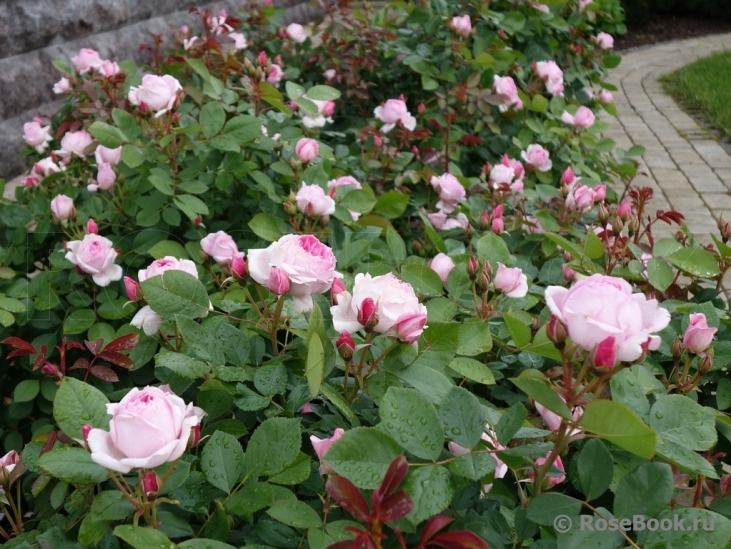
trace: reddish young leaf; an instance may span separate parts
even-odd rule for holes
[[[35,353],[35,348],[29,343],[18,337],[9,337],[0,342],[0,344],[10,345],[18,349],[29,351],[31,353]]]
[[[424,544],[432,538],[441,530],[455,520],[445,515],[437,515],[428,521],[423,530],[421,536],[421,543]]]
[[[489,546],[478,536],[472,532],[464,531],[453,531],[444,533],[437,536],[430,541],[428,546],[433,546],[435,545],[444,549],[489,549]]]
[[[407,475],[408,471],[408,460],[403,456],[399,456],[391,463],[383,480],[379,489],[380,492],[383,498],[388,497],[393,492],[394,492]]]
[[[65,342],[65,337],[64,339],[64,343],[67,349],[82,349],[85,347],[80,343],[75,341],[69,342],[67,345]]]
[[[9,359],[18,356],[34,355],[36,350],[30,351],[23,349],[17,349],[12,351],[7,355],[8,360]]]
[[[413,510],[414,506],[413,502],[405,491],[398,491],[381,502],[379,509],[378,515],[381,520],[385,522],[390,522],[395,521],[407,515]]]
[[[89,361],[85,358],[78,358],[74,364],[69,370],[85,369],[89,368]]]
[[[49,433],[47,439],[42,448],[40,452],[40,456],[52,449],[55,443],[59,437],[59,431],[55,430]]]
[[[119,381],[117,374],[110,368],[100,365],[95,365],[90,368],[90,373],[96,377],[105,381],[111,382],[115,382]]]
[[[38,355],[32,366],[32,369],[35,370],[40,369],[46,362],[45,351],[44,349],[43,353]]]
[[[131,350],[135,348],[139,341],[140,335],[136,333],[130,333],[114,340],[109,343],[104,349],[105,352],[112,351],[122,351]]]
[[[114,351],[109,351],[105,350],[97,356],[100,358],[106,360],[120,367],[128,369],[132,369],[134,366],[134,361],[125,355]]]
[[[370,520],[370,511],[365,499],[358,489],[352,482],[345,478],[337,475],[331,475],[326,484],[326,489],[329,495],[344,509],[352,515],[364,521]]]
[[[83,340],[85,345],[90,352],[95,355],[98,355],[103,347],[104,343],[103,339],[99,339],[93,342]]]

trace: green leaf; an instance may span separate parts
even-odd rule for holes
[[[282,237],[282,233],[277,222],[274,217],[267,213],[257,213],[248,224],[251,229],[257,236],[266,241],[275,241]]]
[[[473,359],[462,357],[457,357],[449,363],[449,368],[450,368],[462,376],[474,381],[487,385],[494,385],[495,381],[493,373],[485,364]]]
[[[469,356],[473,356],[481,354],[488,351],[492,348],[492,343],[491,334],[487,323],[479,319],[470,318],[462,322],[459,328],[459,345],[457,349],[457,354]]]
[[[177,195],[173,200],[173,202],[178,208],[182,212],[190,219],[193,220],[200,215],[208,215],[209,211],[207,205],[200,199],[191,195]]]
[[[288,96],[290,100],[295,100],[299,98],[305,94],[305,89],[301,86],[290,81],[285,82],[285,89]]]
[[[3,309],[12,313],[21,313],[26,311],[26,306],[20,301],[16,299],[7,297],[0,297],[0,309]]]
[[[199,123],[204,126],[203,133],[205,137],[210,138],[218,134],[224,126],[226,118],[226,114],[221,104],[217,101],[211,101],[204,105],[200,112]]]
[[[127,137],[117,128],[103,122],[97,121],[89,126],[88,131],[96,140],[100,144],[108,148],[114,149],[120,147],[124,141],[128,141]]]
[[[725,378],[721,378],[718,383],[716,392],[716,396],[717,406],[718,410],[725,410],[731,407],[731,380]]]
[[[244,452],[235,436],[217,430],[205,445],[201,455],[201,468],[210,484],[230,494],[232,489],[238,482],[244,471]]]
[[[519,348],[525,347],[531,340],[531,328],[524,323],[518,316],[510,313],[504,313],[503,318],[514,341],[516,346]]]
[[[177,549],[236,549],[234,546],[217,540],[211,539],[198,538],[196,539],[189,539],[177,544]]]
[[[40,391],[40,382],[36,379],[28,379],[20,382],[15,388],[13,394],[13,401],[17,403],[33,401]]]
[[[133,139],[137,137],[142,133],[134,117],[129,112],[115,107],[112,111],[112,119],[121,132],[130,139]]]
[[[160,259],[167,256],[171,256],[180,259],[189,259],[189,255],[183,246],[177,242],[169,240],[163,240],[152,246],[147,252],[151,256],[156,259]]]
[[[108,490],[98,493],[95,497],[92,503],[89,516],[95,521],[104,521],[123,520],[133,515],[135,509],[123,494],[117,490]]]
[[[485,422],[484,413],[478,399],[469,391],[461,387],[456,387],[451,388],[442,400],[439,409],[439,413],[446,435],[453,441],[463,447],[473,449],[479,442],[483,433]]]
[[[613,459],[611,454],[602,441],[597,439],[591,439],[586,442],[579,453],[577,465],[577,470],[582,491],[585,495],[588,501],[594,500],[603,494],[609,487],[613,478],[614,464]]]
[[[652,286],[662,292],[664,292],[671,284],[674,278],[674,274],[669,264],[663,259],[652,257],[647,264],[647,272],[648,280]]]
[[[284,500],[275,501],[266,513],[276,520],[282,523],[295,528],[299,528],[322,527],[322,522],[317,512],[304,502],[296,499],[282,499]]]
[[[78,439],[83,439],[82,426],[88,424],[94,427],[106,430],[109,424],[109,416],[106,409],[106,405],[109,401],[101,391],[90,385],[74,378],[65,376],[54,398],[53,409],[54,419],[62,431],[71,438]]]
[[[286,368],[282,364],[276,363],[269,363],[259,368],[254,375],[254,384],[258,392],[262,394],[270,397],[276,394],[284,394],[286,390],[287,380],[288,376]]]
[[[375,213],[389,219],[395,219],[399,217],[405,212],[409,202],[409,196],[406,194],[399,191],[389,191],[379,196],[375,205]]]
[[[682,471],[695,475],[702,475],[708,478],[717,479],[718,475],[712,465],[702,456],[676,443],[668,441],[658,437],[656,451],[658,456],[664,461],[676,466]]]
[[[581,420],[581,425],[585,431],[595,434],[634,454],[650,460],[654,456],[657,437],[654,431],[649,427],[631,410],[621,403],[608,400],[596,400],[587,405]]]
[[[519,378],[509,378],[513,383],[526,394],[534,399],[542,405],[565,419],[571,419],[571,414],[566,404],[554,390],[547,384],[541,381],[535,379],[531,379],[524,375],[528,370],[521,374]],[[545,379],[542,373],[539,372],[541,378]]]
[[[416,390],[390,387],[378,406],[382,425],[386,432],[406,450],[419,458],[436,461],[441,453],[444,443],[443,428],[438,413],[430,401],[423,395]]]
[[[524,422],[527,417],[527,409],[519,402],[514,404],[503,413],[496,427],[496,432],[499,443],[506,446],[522,427]]]
[[[84,333],[97,321],[95,312],[93,310],[83,309],[76,309],[64,320],[63,329],[64,334],[69,335]]]
[[[449,505],[453,496],[453,488],[450,482],[450,475],[447,469],[441,466],[428,465],[411,469],[405,480],[403,488],[410,496],[414,504],[414,510],[406,517],[412,524],[417,524],[445,510]]]
[[[363,260],[367,255],[374,241],[366,240],[354,240],[344,244],[342,248],[336,253],[338,268],[345,269]]]
[[[247,476],[273,475],[280,472],[293,462],[299,453],[301,445],[300,424],[300,419],[278,418],[271,418],[263,422],[253,433],[246,450],[245,459]]]
[[[271,485],[259,482],[252,482],[247,484],[232,496],[226,500],[225,506],[227,511],[237,516],[243,516],[250,515],[270,505],[274,499]]]
[[[454,385],[450,381],[444,374],[424,365],[414,363],[405,369],[396,372],[396,376],[410,385],[422,393],[434,403],[438,404]]]
[[[480,262],[489,261],[493,271],[497,272],[498,262],[502,263],[509,267],[512,263],[511,257],[506,243],[502,238],[494,233],[489,232],[478,240],[476,246],[477,254]]]
[[[374,489],[379,487],[391,462],[402,453],[401,448],[390,436],[374,428],[366,427],[359,427],[347,431],[332,445],[322,459],[324,463],[362,489]]]
[[[317,85],[307,90],[307,98],[322,101],[335,100],[341,97],[340,91],[336,89],[329,86],[321,85]]]
[[[294,485],[302,483],[310,476],[311,470],[311,459],[305,454],[300,452],[294,462],[289,465],[281,472],[269,477],[270,483],[285,485]]]
[[[5,205],[0,211],[0,221],[8,227],[23,227],[29,223],[32,219],[32,214],[24,207],[17,204],[10,203]]]
[[[131,145],[124,145],[122,148],[122,152],[121,156],[122,162],[131,168],[136,168],[140,166],[144,163],[145,159],[145,155],[141,149],[135,146]]]
[[[706,278],[718,275],[720,272],[715,256],[709,252],[699,247],[694,248],[683,248],[670,254],[667,258],[675,267],[691,275]]]
[[[620,64],[621,60],[621,56],[617,54],[607,54],[604,58],[604,64],[607,69],[611,69],[615,68]]]
[[[97,484],[109,479],[108,470],[92,461],[90,452],[85,449],[70,447],[60,447],[52,450],[42,455],[37,462],[37,466],[50,475],[69,484]]]
[[[496,462],[493,456],[487,453],[470,453],[459,456],[449,463],[449,470],[455,475],[461,476],[473,480],[478,480],[494,472],[496,468]]]
[[[141,284],[145,300],[150,307],[164,319],[171,319],[176,316],[192,318],[198,318],[208,313],[210,301],[205,287],[197,278],[186,272],[178,270],[168,270],[159,275],[145,280]]]
[[[396,266],[402,265],[406,257],[406,246],[401,236],[395,230],[388,229],[386,232],[386,238],[387,244],[392,255]]]
[[[321,339],[317,333],[313,333],[309,339],[307,347],[307,355],[305,372],[305,376],[307,380],[311,396],[316,397],[319,393],[323,378],[324,364],[324,350]]]
[[[530,109],[535,112],[544,113],[547,111],[549,103],[545,97],[541,95],[535,95],[531,102]]]
[[[120,525],[114,529],[113,534],[123,540],[135,549],[151,549],[153,546],[157,549],[175,549],[176,545],[165,536],[161,531],[146,527],[127,525]]]
[[[350,210],[363,214],[368,213],[372,210],[376,203],[376,200],[372,193],[365,190],[359,190],[358,189],[347,192],[340,201],[340,205]]]
[[[717,442],[717,434],[715,426],[715,413],[698,404],[686,396],[680,395],[666,395],[659,397],[653,406],[650,415],[650,426],[663,440],[675,443],[689,450],[710,450]]]
[[[215,364],[221,364],[225,363],[225,358],[224,351],[217,339],[208,329],[189,318],[182,316],[175,319],[181,335],[188,348],[198,357],[203,360]]]
[[[633,517],[635,515],[643,515],[649,518],[657,515],[670,501],[674,492],[674,479],[670,465],[659,463],[644,463],[622,478],[615,491],[614,506],[613,511],[615,516],[620,519]]]
[[[412,286],[418,295],[431,296],[438,296],[443,294],[442,282],[437,273],[427,266],[422,264],[409,264],[403,266],[401,270],[401,278]]]
[[[672,528],[670,530],[660,529],[653,531],[648,531],[643,545],[644,549],[673,549],[683,547],[696,547],[706,549],[724,549],[728,547],[728,543],[731,538],[731,520],[717,513],[704,509],[677,506],[673,509],[666,509],[657,516],[658,521],[669,521],[672,525],[681,520],[684,530]]]
[[[180,353],[169,352],[165,351],[155,355],[155,368],[159,367],[166,368],[187,379],[194,379],[201,378],[210,373],[210,366],[201,361]]]
[[[539,525],[552,526],[557,516],[564,515],[571,517],[578,516],[581,510],[582,505],[580,501],[560,493],[548,493],[540,495],[531,501],[527,510],[527,518]]]

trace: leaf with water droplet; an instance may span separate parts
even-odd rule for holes
[[[441,512],[449,506],[454,492],[450,479],[450,474],[447,469],[441,466],[429,466],[413,468],[406,477],[403,488],[410,496],[414,504],[414,510],[405,518],[413,524],[417,524]]]
[[[437,460],[443,449],[444,441],[443,427],[437,412],[432,403],[423,395],[416,390],[391,387],[382,400],[379,409],[380,416],[386,431],[395,439],[399,441],[403,448],[414,455],[423,459]],[[419,426],[414,423],[415,417],[419,419]]]
[[[467,448],[474,448],[480,440],[484,430],[485,420],[483,409],[477,398],[470,392],[460,387],[453,387],[442,400],[439,407],[439,415],[444,426],[448,438],[460,445]]]
[[[201,467],[209,483],[230,494],[232,488],[239,482],[244,470],[244,455],[240,444],[234,436],[217,430],[206,444],[201,454]]]

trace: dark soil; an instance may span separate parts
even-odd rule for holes
[[[615,49],[624,50],[640,46],[676,40],[703,36],[707,35],[731,32],[731,22],[687,16],[666,16],[656,18],[645,26],[629,28],[626,35],[615,38]]]

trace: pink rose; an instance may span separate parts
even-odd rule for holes
[[[599,48],[604,49],[612,49],[614,45],[614,41],[613,37],[609,34],[604,32],[600,32],[594,37],[592,37],[592,41],[596,43]]]
[[[90,192],[97,192],[99,189],[106,190],[110,189],[116,181],[116,175],[113,169],[109,163],[100,163],[97,167],[97,174],[96,183],[91,183],[87,185],[87,190]]]
[[[525,169],[522,163],[518,160],[509,158],[505,153],[501,159],[500,163],[504,166],[512,168],[517,179],[522,179],[525,173]]]
[[[535,9],[543,13],[550,13],[550,9],[548,5],[535,2],[531,2],[530,5]]]
[[[107,404],[107,413],[112,416],[109,423],[109,432],[99,429],[91,429],[87,438],[92,460],[105,468],[122,473],[127,473],[134,468],[149,469],[178,460],[186,450],[192,430],[199,425],[205,412],[191,403],[187,404],[166,386],[158,387],[149,386],[142,389],[134,388],[117,404]]]
[[[481,439],[487,443],[489,448],[495,450],[506,450],[507,448],[498,442],[496,433],[486,424],[486,432],[483,432]],[[508,471],[507,465],[498,457],[496,453],[490,453],[496,463],[494,478],[497,479],[504,478]],[[449,442],[448,448],[451,453],[457,456],[465,455],[472,452],[471,450],[463,447],[454,442]],[[492,486],[491,484],[483,485],[483,493],[488,493]]]
[[[564,111],[562,117],[562,121],[567,124],[580,128],[589,128],[595,123],[595,116],[591,109],[581,105],[577,110],[575,115],[571,115],[568,111]]]
[[[275,64],[271,64],[270,69],[269,67],[269,72],[266,77],[266,81],[272,84],[277,85],[279,84],[281,80],[286,76],[283,70],[279,65]]]
[[[70,82],[66,77],[62,77],[58,82],[54,84],[52,91],[56,94],[61,94],[66,92],[71,88]]]
[[[632,212],[632,207],[629,199],[624,199],[618,207],[616,212],[618,217],[623,221],[628,221],[631,216]]]
[[[537,144],[532,144],[528,146],[527,150],[522,152],[521,156],[526,163],[539,171],[544,172],[550,171],[552,168],[552,162],[548,151],[543,147]]]
[[[497,189],[502,186],[507,186],[511,185],[515,177],[515,173],[513,168],[501,164],[497,164],[491,169],[489,178],[492,183],[493,188]]]
[[[501,112],[504,112],[513,107],[519,109],[523,107],[523,103],[518,95],[517,87],[512,77],[506,76],[502,77],[495,74],[493,88],[494,93],[501,96],[503,103],[500,107]]]
[[[442,282],[446,284],[448,276],[455,265],[452,259],[447,255],[443,253],[439,253],[432,259],[428,262],[428,266],[438,274]]]
[[[379,106],[374,109],[374,115],[385,124],[381,129],[382,133],[387,133],[394,128],[400,122],[408,131],[413,131],[416,125],[416,119],[409,113],[404,99],[389,99],[383,105]]]
[[[318,157],[319,153],[319,145],[316,140],[309,138],[300,138],[295,145],[295,153],[302,162],[308,163]]]
[[[51,135],[51,129],[50,125],[42,126],[40,122],[36,120],[23,124],[23,138],[26,144],[35,148],[38,153],[42,153],[49,147],[48,143],[53,139]]]
[[[498,269],[494,279],[495,289],[512,298],[522,298],[527,294],[528,288],[527,277],[520,268],[509,268],[498,262]]]
[[[565,481],[566,477],[565,475],[561,475],[557,476],[546,476],[544,480],[547,489],[549,489]],[[551,468],[559,469],[562,472],[566,472],[560,456],[556,456]],[[539,467],[546,463],[548,453],[546,457],[541,457],[536,459],[536,465]],[[535,477],[535,470],[529,470],[529,476],[533,481]]]
[[[605,104],[609,104],[613,103],[614,98],[612,92],[611,92],[607,90],[601,90],[599,94],[599,101]]]
[[[286,274],[281,268],[274,267],[271,268],[269,277],[264,284],[269,291],[279,296],[287,294],[290,289],[290,284],[289,279]]]
[[[116,75],[120,73],[120,68],[117,63],[110,60],[105,60],[99,68],[99,73],[104,76],[108,78]]]
[[[143,282],[148,279],[162,274],[166,271],[171,270],[180,270],[198,278],[198,272],[194,261],[183,259],[178,259],[171,256],[166,256],[153,262],[145,269],[139,270],[138,275],[139,282]]]
[[[265,284],[273,268],[279,268],[286,274],[290,282],[289,294],[293,296],[295,312],[311,311],[313,305],[311,295],[324,293],[330,289],[335,278],[341,276],[335,271],[336,259],[331,249],[312,235],[285,235],[265,249],[253,249],[248,251],[250,275],[258,284]]]
[[[140,86],[130,88],[128,95],[128,99],[132,105],[139,106],[144,106],[152,111],[156,111],[155,118],[161,116],[168,111],[174,108],[179,99],[180,94],[182,87],[177,79],[169,75],[158,76],[150,74],[143,76]]]
[[[351,186],[355,189],[362,189],[361,183],[352,176],[341,176],[333,180],[329,180],[327,184],[328,188],[334,188],[346,186]]]
[[[319,459],[321,460],[332,445],[337,440],[345,433],[345,430],[341,428],[336,428],[332,437],[323,439],[313,435],[310,436],[310,440],[314,450]],[[333,473],[332,469],[323,462],[320,467],[320,474]],[[303,408],[303,413],[305,413],[305,408]],[[312,412],[311,406],[309,412]],[[308,402],[305,406],[309,406]]]
[[[439,229],[444,230],[448,230],[457,228],[466,229],[469,225],[469,221],[464,213],[460,213],[455,217],[447,218]]]
[[[450,213],[454,210],[458,203],[464,201],[466,194],[466,190],[456,177],[448,173],[446,173],[441,176],[432,176],[430,181],[432,185],[439,194],[440,200],[436,206],[446,213]]]
[[[40,183],[40,178],[36,176],[32,175],[28,175],[23,178],[21,183],[24,187],[29,188],[37,187]]]
[[[660,337],[653,334],[665,328],[670,320],[670,312],[658,306],[656,299],[648,300],[644,294],[633,294],[631,286],[623,279],[598,274],[594,274],[575,283],[570,289],[550,285],[545,292],[546,302],[553,314],[567,326],[569,335],[573,342],[586,351],[593,351],[598,344],[611,336],[615,337],[618,361],[631,362],[641,357],[643,349],[658,350],[660,343]]]
[[[694,313],[690,315],[690,322],[683,336],[683,344],[692,352],[698,354],[706,351],[710,345],[717,330],[716,328],[709,328],[707,324],[707,319],[703,313]]]
[[[247,45],[246,37],[243,33],[231,32],[227,36],[232,39],[234,43],[233,46],[234,51],[240,51],[246,49]]]
[[[451,21],[451,25],[456,33],[462,36],[469,36],[472,30],[471,20],[469,15],[465,14],[467,15],[453,17]]]
[[[595,1],[596,0],[579,0],[579,10],[583,12],[588,5]]]
[[[92,70],[99,69],[103,63],[99,55],[99,53],[94,50],[86,48],[82,48],[77,55],[72,57],[71,60],[74,65],[76,71],[80,74],[86,74]]]
[[[235,257],[241,255],[236,244],[231,236],[222,230],[217,232],[209,234],[201,240],[200,245],[202,252],[212,257],[216,263],[226,266],[230,265]]]
[[[563,72],[554,61],[540,61],[535,63],[537,75],[543,80],[548,92],[556,96],[563,96],[564,89]]]
[[[332,123],[332,117],[336,105],[334,101],[323,101],[310,99],[305,96],[302,96],[308,99],[316,105],[318,109],[318,113],[314,116],[303,113],[303,125],[307,128],[323,127],[327,123]]]
[[[361,305],[366,300],[371,299],[377,306],[378,322],[374,329],[377,333],[398,337],[404,341],[411,343],[417,339],[425,327],[426,317],[426,307],[420,303],[411,285],[398,279],[391,273],[374,277],[367,273],[356,274],[352,296],[346,291],[338,295],[337,304],[331,308],[334,328],[339,332],[346,331],[350,333],[363,329],[363,325],[358,321]]]
[[[82,240],[66,242],[67,253],[64,257],[84,272],[91,275],[95,283],[100,286],[107,286],[113,281],[121,280],[123,272],[122,268],[114,263],[118,254],[114,248],[112,242],[108,239],[95,234],[86,234]]]
[[[0,484],[7,484],[9,480],[10,474],[20,460],[20,456],[15,450],[11,450],[0,459]],[[2,494],[2,489],[0,489],[0,494]]]
[[[558,432],[563,419],[558,415],[543,406],[539,403],[535,402],[536,409],[546,425],[552,432]],[[572,420],[577,424],[583,415],[584,411],[583,407],[579,406],[574,406],[571,412]],[[581,432],[580,428],[570,430],[569,435],[571,437]],[[562,396],[561,398],[565,403],[565,400]]]
[[[323,76],[327,79],[325,80],[331,81],[335,79],[337,75],[337,73],[335,69],[327,69],[323,74]]]
[[[65,134],[61,140],[61,150],[58,152],[59,156],[66,157],[72,155],[76,155],[80,157],[86,156],[86,150],[93,144],[93,139],[87,131],[82,130],[80,131],[70,131]]]
[[[142,330],[146,335],[151,336],[157,333],[162,323],[162,318],[148,306],[144,306],[138,311],[130,322],[129,324]]]
[[[75,211],[73,199],[63,194],[60,194],[53,198],[50,205],[52,213],[57,219],[62,220],[69,219],[75,215]]]
[[[285,31],[289,38],[293,40],[298,43],[303,43],[311,35],[311,31],[310,31],[301,25],[296,23],[292,23],[285,28]]]
[[[38,174],[46,177],[53,173],[57,173],[65,170],[65,166],[57,164],[52,157],[47,157],[35,163],[34,166],[33,171]]]
[[[318,184],[307,185],[304,182],[296,194],[296,203],[299,210],[309,216],[321,216],[330,215],[335,212],[335,202],[330,196],[326,195],[323,189]]]
[[[138,282],[134,281],[132,278],[125,276],[123,279],[125,289],[128,299],[135,302],[139,301],[143,297],[141,287]]]
[[[571,186],[565,202],[567,209],[572,210],[588,210],[593,205],[595,198],[595,194],[593,189],[587,186],[578,184],[575,184]]]
[[[565,183],[567,185],[571,185],[578,180],[575,173],[571,167],[567,167],[561,177],[561,183]]]
[[[121,154],[122,148],[120,147],[112,149],[99,145],[95,151],[95,159],[97,164],[107,163],[113,166],[118,164],[121,159]]]
[[[595,369],[602,372],[607,372],[613,370],[617,363],[617,354],[616,339],[614,336],[610,336],[600,342],[599,342],[592,354],[592,360]]]

